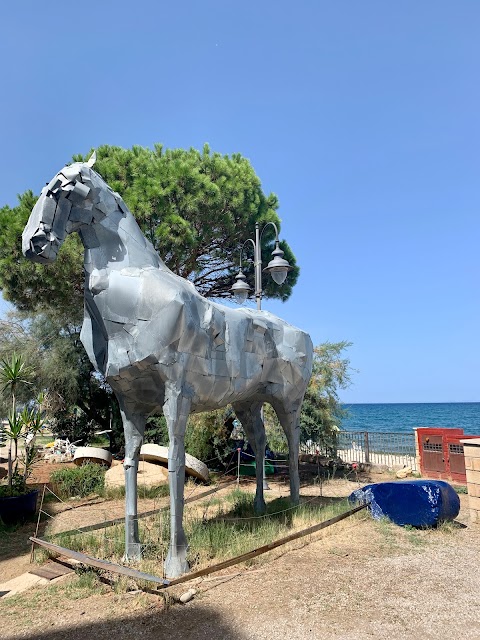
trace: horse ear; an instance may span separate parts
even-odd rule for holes
[[[87,162],[86,164],[90,167],[90,168],[94,166],[95,163],[97,158],[96,155],[96,151],[94,150],[91,156]]]

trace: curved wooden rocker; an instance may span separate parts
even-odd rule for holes
[[[159,463],[163,466],[168,466],[168,447],[154,444],[143,444],[140,450],[140,459],[151,462]],[[203,462],[187,453],[185,453],[185,471],[186,475],[199,479],[205,482],[209,481],[209,472],[208,468]]]
[[[91,462],[110,467],[112,463],[112,453],[102,448],[92,447],[77,447],[77,448],[74,454],[73,462],[78,466],[86,463]]]

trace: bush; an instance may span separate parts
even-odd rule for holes
[[[289,450],[287,439],[274,410],[271,405],[266,403],[264,406],[264,420],[267,442],[267,447],[272,451],[276,453],[287,454]]]
[[[231,430],[229,418],[231,411],[220,408],[219,410],[190,415],[187,426],[185,437],[185,448],[187,453],[203,461],[211,461],[217,458],[221,462],[232,455],[233,442],[229,440]],[[144,442],[168,446],[169,442],[168,429],[164,416],[152,416],[147,421],[144,437]]]
[[[168,430],[165,418],[162,414],[158,416],[152,416],[147,419],[144,436],[144,443],[152,443],[160,445],[168,446],[169,442]]]
[[[61,469],[53,472],[51,476],[51,481],[54,485],[55,491],[60,498],[81,497],[85,497],[93,493],[101,495],[104,494],[106,468],[94,463],[87,463],[79,467]]]
[[[221,409],[197,414],[190,415],[187,426],[185,437],[185,449],[191,455],[205,462],[212,462],[216,457],[220,463],[230,458],[233,451],[233,441],[228,440],[232,429],[227,427],[226,418],[229,410]]]

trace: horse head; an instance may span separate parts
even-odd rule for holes
[[[41,194],[34,207],[22,235],[22,251],[27,258],[40,263],[53,262],[56,258],[60,247],[68,234],[103,218],[108,213],[107,200],[114,200],[114,208],[118,207],[113,194],[100,177],[92,168],[96,159],[95,151],[86,163],[78,162],[65,167],[42,189]],[[98,195],[108,190],[107,197]]]

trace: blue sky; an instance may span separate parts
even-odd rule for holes
[[[14,205],[16,194],[30,188],[37,192],[73,155],[104,143],[125,146],[163,143],[168,147],[201,147],[205,141],[222,154],[240,153],[250,159],[266,190],[275,192],[280,199],[281,235],[291,244],[302,270],[299,283],[287,304],[266,301],[264,307],[309,331],[315,343],[345,339],[354,343],[348,352],[355,372],[353,386],[341,395],[346,402],[410,402],[479,401],[479,221],[480,5],[477,0],[387,2],[383,0],[286,2],[282,0],[177,2],[102,0],[72,4],[18,0],[0,6],[0,53],[2,58],[0,116],[0,204]]]

